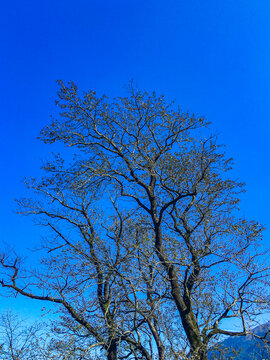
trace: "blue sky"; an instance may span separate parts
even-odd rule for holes
[[[33,226],[30,220],[14,214],[15,207],[14,199],[25,195],[25,189],[21,181],[24,176],[39,175],[40,160],[49,156],[51,149],[39,143],[37,137],[41,128],[49,122],[50,117],[55,111],[54,102],[57,88],[55,79],[72,80],[83,90],[93,89],[111,96],[125,95],[124,87],[133,78],[140,88],[165,94],[169,99],[173,99],[186,110],[205,116],[212,124],[213,131],[219,133],[220,142],[226,145],[228,155],[235,158],[234,176],[247,183],[247,190],[241,206],[242,212],[246,217],[258,220],[270,229],[270,213],[268,209],[270,201],[269,183],[270,169],[269,152],[270,114],[270,4],[268,0],[228,0],[224,1],[212,0],[133,0],[95,0],[16,1],[1,4],[0,22],[1,50],[1,78],[0,137],[1,167],[0,240],[16,246],[21,253],[38,241],[40,229]],[[16,303],[8,300],[0,302],[0,311],[8,305],[19,306],[19,311],[30,312],[27,302]],[[266,230],[264,242],[267,247],[270,242],[270,230]]]

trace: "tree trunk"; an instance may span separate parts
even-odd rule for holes
[[[191,359],[194,360],[208,360],[207,353],[207,351],[205,347],[203,347],[198,348],[193,350],[193,352],[191,349],[190,355],[189,353]]]
[[[175,269],[172,263],[168,259],[166,255],[163,250],[162,243],[162,237],[160,225],[161,224],[155,223],[155,227],[156,239],[155,243],[156,253],[159,259],[163,265],[168,275],[171,287],[171,293],[178,311],[188,340],[191,348],[190,354],[194,355],[194,360],[207,360],[207,355],[206,350],[203,345],[199,328],[192,308],[190,296],[186,293],[184,297],[182,296],[179,284],[179,280]]]
[[[107,350],[107,360],[117,360],[117,341],[116,339],[112,339],[110,342],[110,344]]]

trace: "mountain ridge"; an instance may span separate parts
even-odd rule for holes
[[[245,336],[231,336],[226,339],[220,343],[216,344],[214,348],[210,350],[208,354],[209,360],[270,360],[270,334],[266,334],[270,331],[270,320],[264,324],[257,326],[250,331],[253,333]],[[269,343],[265,342],[255,336],[266,336],[266,342],[268,338]]]

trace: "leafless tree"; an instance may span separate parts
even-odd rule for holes
[[[0,360],[52,360],[56,358],[50,355],[48,350],[49,338],[47,331],[47,327],[45,323],[38,322],[30,322],[29,320],[20,318],[17,314],[9,310],[8,310],[0,316],[0,335],[1,339],[0,354]]]
[[[79,96],[76,86],[72,83],[67,86],[60,82],[59,99],[60,117],[42,130],[40,138],[46,143],[63,143],[67,149],[43,166],[46,176],[40,181],[33,180],[25,182],[36,196],[19,201],[20,212],[33,215],[55,235],[42,245],[47,251],[40,269],[27,274],[16,256],[12,261],[7,254],[2,254],[1,261],[3,271],[2,286],[31,298],[49,301],[61,305],[70,318],[72,331],[76,333],[76,326],[83,330],[86,346],[97,347],[108,360],[121,359],[207,359],[207,349],[222,335],[245,335],[249,333],[249,322],[265,309],[268,303],[268,266],[259,245],[263,229],[261,224],[238,217],[239,194],[243,191],[243,184],[229,178],[227,174],[231,165],[213,136],[207,135],[205,119],[192,115],[186,114],[172,104],[166,104],[164,97],[140,92],[131,86],[127,97],[108,102],[106,97],[97,97],[93,91]],[[224,326],[224,319],[239,318],[243,327],[238,331],[228,331]]]

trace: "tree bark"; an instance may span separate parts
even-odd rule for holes
[[[156,221],[155,226],[155,242],[156,254],[166,270],[170,282],[171,288],[171,293],[177,308],[186,334],[190,345],[191,350],[190,353],[196,355],[195,359],[202,360],[207,360],[207,355],[203,348],[203,344],[199,328],[191,305],[191,299],[187,296],[183,297],[180,290],[179,281],[176,271],[173,264],[168,260],[166,255],[163,250],[162,241],[162,235],[160,225]]]
[[[117,341],[118,340],[115,339],[111,340],[110,344],[107,350],[107,360],[117,360]]]

